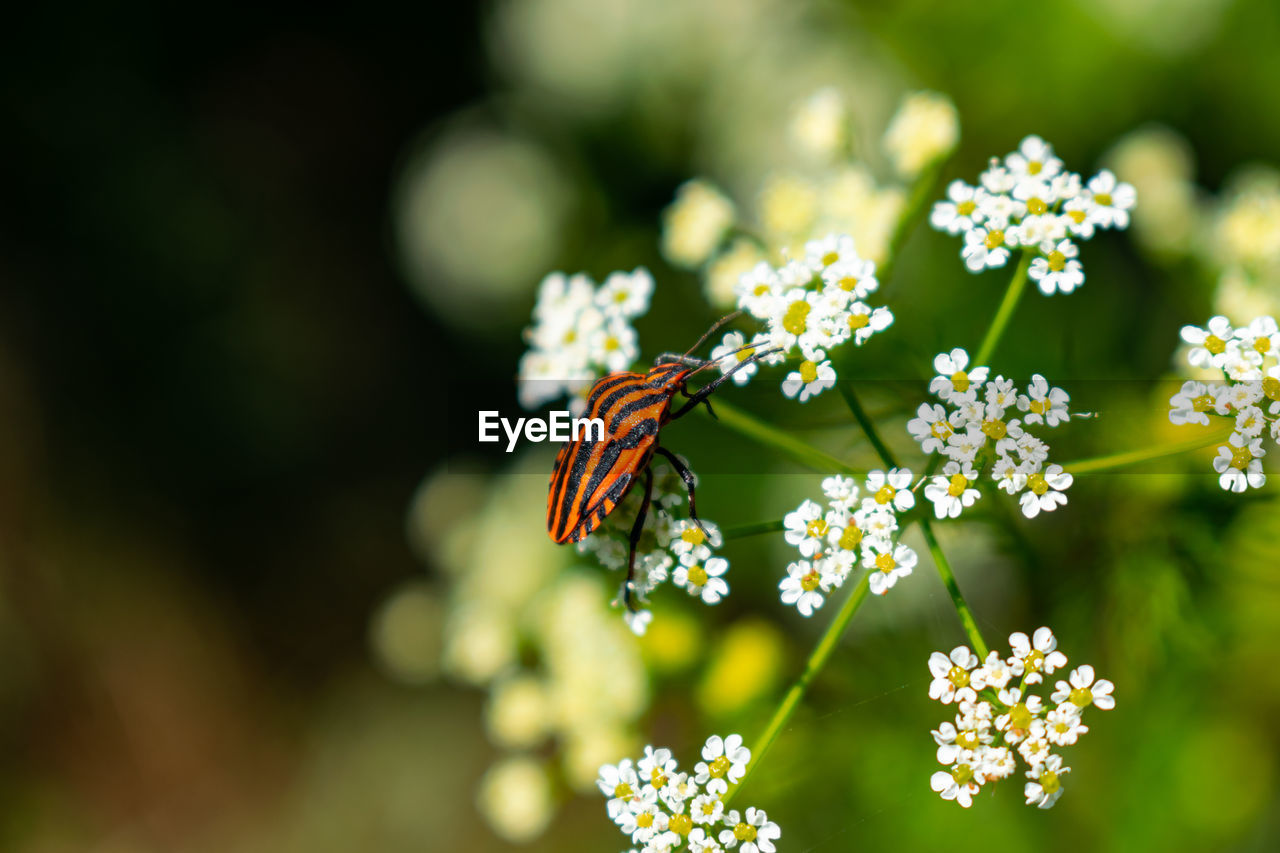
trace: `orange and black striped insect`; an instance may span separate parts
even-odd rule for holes
[[[616,372],[599,379],[588,393],[586,417],[602,419],[605,431],[599,440],[585,436],[565,443],[557,455],[550,482],[547,510],[548,533],[555,543],[578,542],[590,534],[621,503],[643,474],[645,493],[629,537],[628,572],[622,587],[622,602],[633,611],[636,549],[651,501],[653,478],[649,465],[655,452],[667,459],[684,482],[688,491],[690,516],[701,527],[696,511],[693,474],[675,455],[658,444],[661,428],[703,403],[714,417],[708,397],[737,371],[778,351],[773,349],[751,354],[718,378],[690,394],[685,385],[691,376],[717,363],[690,356],[719,328],[740,316],[740,312],[721,319],[684,354],[662,353],[648,373]],[[672,402],[679,393],[688,399],[672,412]],[[736,352],[753,349],[750,344]]]

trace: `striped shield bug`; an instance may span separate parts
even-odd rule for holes
[[[644,495],[629,537],[628,572],[622,587],[622,599],[628,610],[634,610],[636,549],[651,502],[653,479],[650,464],[655,453],[666,458],[684,482],[688,493],[690,518],[702,527],[696,511],[693,473],[673,454],[659,444],[660,429],[703,403],[714,417],[708,397],[735,372],[780,350],[753,351],[721,376],[691,393],[685,385],[691,376],[718,363],[690,356],[717,330],[741,315],[737,312],[718,321],[684,354],[663,353],[648,373],[614,372],[598,380],[588,394],[585,417],[602,419],[605,433],[598,440],[588,435],[565,443],[556,457],[550,482],[547,507],[547,526],[550,537],[555,543],[578,542],[593,532],[625,498],[643,474]],[[678,393],[686,398],[678,408],[671,408]],[[735,352],[749,352],[754,348],[749,345]]]

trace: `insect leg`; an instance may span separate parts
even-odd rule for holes
[[[684,354],[668,352],[660,353],[655,359],[653,364],[657,365],[667,363],[678,363],[693,367],[700,367],[706,364],[705,360],[694,357]]]
[[[644,495],[629,537],[628,568],[627,576],[622,585],[621,595],[624,605],[628,611],[635,612],[636,608],[633,599],[635,591],[635,570],[636,550],[652,498],[653,477],[651,469],[647,465],[644,471],[645,480]]]
[[[695,522],[705,535],[710,536],[698,516],[696,510],[695,487],[695,478],[692,472],[681,462],[677,456],[665,448],[659,446],[655,448],[655,452],[667,459],[684,482],[687,490],[689,501],[690,518]]]
[[[736,365],[730,370],[689,396],[689,400],[676,411],[671,414],[669,420],[674,420],[682,416],[695,406],[701,403],[723,383],[728,380],[739,370],[765,357],[775,354],[780,349],[774,348],[755,354]]]

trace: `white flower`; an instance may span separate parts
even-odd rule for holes
[[[963,466],[957,461],[947,462],[941,475],[935,476],[931,483],[925,487],[924,493],[926,498],[933,502],[936,518],[957,518],[964,508],[971,506],[980,496],[980,492],[971,485],[978,477],[978,472],[967,464]]]
[[[870,590],[875,594],[882,595],[897,582],[899,578],[909,575],[917,562],[917,554],[907,546],[900,544],[892,549],[882,548],[876,543],[870,543],[863,551],[862,565],[872,571],[869,577]]]
[[[1261,458],[1266,452],[1262,445],[1262,438],[1251,438],[1234,432],[1227,443],[1219,447],[1218,455],[1213,460],[1214,469],[1219,475],[1219,485],[1225,490],[1239,493],[1249,488],[1259,488],[1266,484],[1266,476],[1262,468]]]
[[[769,263],[762,261],[741,276],[735,288],[739,307],[758,319],[766,319],[775,313],[778,301],[782,298],[783,286],[775,270]]]
[[[862,500],[862,510],[872,511],[879,507],[894,508],[901,513],[914,507],[914,496],[910,490],[912,475],[910,469],[894,468],[886,472],[877,470],[869,473],[865,486],[868,496]]]
[[[627,758],[615,765],[602,765],[598,775],[597,784],[604,796],[608,798],[607,809],[610,818],[616,821],[630,802],[637,798],[642,786],[631,760]]]
[[[1211,318],[1205,329],[1187,324],[1180,331],[1182,339],[1193,346],[1188,355],[1188,360],[1193,367],[1221,367],[1225,361],[1228,343],[1234,336],[1234,330],[1225,316],[1220,315]]]
[[[787,568],[788,575],[779,584],[782,604],[795,604],[801,615],[807,617],[811,616],[814,610],[820,608],[824,602],[823,594],[831,588],[833,579],[828,575],[824,575],[819,564],[812,564],[808,561],[802,560],[790,564]]]
[[[919,442],[924,453],[942,452],[954,430],[948,421],[947,410],[942,406],[937,404],[921,403],[917,411],[917,417],[908,422],[907,427],[913,438]]]
[[[887,308],[882,306],[873,309],[863,302],[853,302],[843,315],[834,317],[832,322],[843,323],[843,328],[848,330],[848,336],[852,337],[856,346],[861,346],[874,334],[888,328],[894,321],[893,313]]]
[[[1070,398],[1066,391],[1060,388],[1050,387],[1046,379],[1041,375],[1035,373],[1025,395],[1019,395],[1017,402],[1018,409],[1026,414],[1022,420],[1028,424],[1037,424],[1044,423],[1048,426],[1053,427],[1069,419],[1068,403]]]
[[[875,276],[876,267],[874,262],[853,255],[842,259],[822,270],[821,274],[827,293],[841,298],[846,301],[853,299],[864,299],[878,288],[878,282]]]
[[[1010,253],[1006,222],[989,219],[980,225],[976,225],[965,233],[965,242],[961,252],[967,268],[972,272],[980,272],[985,269],[1003,267],[1009,258]]]
[[[1088,727],[1083,724],[1079,708],[1073,704],[1065,703],[1049,711],[1046,718],[1046,736],[1051,743],[1061,746],[1067,746],[1075,743],[1080,735],[1088,732]]]
[[[963,394],[971,388],[977,388],[986,380],[989,370],[986,366],[974,367],[971,371],[965,372],[970,360],[967,352],[961,348],[955,348],[949,353],[940,354],[934,358],[934,369],[939,374],[932,379],[929,388],[930,392],[944,399],[950,400],[956,394]]]
[[[701,564],[682,565],[675,570],[672,577],[673,583],[684,588],[691,596],[700,597],[706,604],[716,604],[729,590],[728,584],[721,577],[728,568],[728,562],[724,558],[714,557]]]
[[[930,782],[931,788],[945,800],[954,800],[964,808],[969,808],[972,804],[972,799],[980,790],[979,784],[975,780],[974,768],[967,764],[959,764],[950,771],[938,771],[933,774]]]
[[[899,527],[896,514],[891,506],[881,505],[872,501],[864,500],[861,508],[855,512],[856,527],[864,534],[864,544],[878,543],[887,547],[892,540]]]
[[[812,275],[843,261],[858,260],[858,255],[852,237],[842,234],[830,234],[821,239],[808,241],[804,247],[804,263]]]
[[[812,500],[805,500],[799,508],[784,517],[785,539],[788,543],[797,547],[802,555],[807,558],[812,557],[824,546],[830,525],[821,506]]]
[[[669,749],[663,748],[655,749],[650,745],[646,745],[644,749],[644,755],[636,764],[638,776],[647,784],[657,789],[662,788],[670,779],[677,769],[677,763]]]
[[[725,335],[720,344],[711,351],[710,359],[716,362],[722,374],[733,372],[732,381],[739,386],[746,385],[758,369],[758,362],[752,362],[744,366],[738,366],[747,361],[756,353],[757,347],[767,346],[767,336],[756,336],[752,341],[753,347],[746,347],[745,335],[738,331],[731,331]]]
[[[1095,674],[1092,666],[1083,665],[1069,672],[1068,681],[1056,681],[1056,689],[1050,698],[1056,703],[1069,702],[1082,710],[1091,704],[1100,709],[1107,710],[1114,708],[1115,702],[1112,692],[1115,686],[1108,680],[1100,679],[1095,682]]]
[[[976,701],[976,692],[970,684],[970,671],[979,666],[979,658],[966,646],[958,646],[948,655],[941,652],[933,652],[928,663],[933,678],[929,690],[929,697],[948,705],[954,701]]]
[[[673,554],[683,559],[687,557],[694,561],[704,561],[711,558],[713,548],[720,548],[724,541],[717,525],[712,522],[703,520],[701,525],[691,519],[686,519],[675,524],[671,531],[672,538],[668,547]]]
[[[971,684],[976,691],[988,687],[1000,690],[1005,688],[1014,675],[1012,668],[1000,655],[998,651],[992,650],[984,662],[971,675]]]
[[[730,811],[725,817],[724,824],[726,828],[720,832],[719,841],[727,848],[733,848],[740,843],[739,853],[776,853],[773,841],[779,838],[781,833],[777,824],[768,820],[767,814],[762,810],[750,806],[746,811],[745,818],[740,820],[736,811]]]
[[[624,620],[628,628],[637,636],[642,636],[646,633],[647,628],[653,617],[652,612],[648,610],[641,610],[637,611],[628,611],[624,613]]]
[[[883,146],[897,173],[908,178],[914,177],[931,164],[948,155],[956,146],[959,136],[959,121],[956,108],[950,99],[938,93],[925,91],[912,93],[906,96],[886,129]]]
[[[792,116],[788,128],[789,137],[798,149],[820,161],[825,161],[835,158],[847,144],[849,119],[845,102],[839,91],[833,87],[826,87],[816,92],[800,104]]]
[[[711,794],[703,794],[694,797],[690,805],[689,814],[695,824],[714,824],[719,822],[723,814],[724,805],[719,796]]]
[[[625,318],[629,318],[644,314],[648,311],[654,287],[653,277],[645,267],[639,267],[630,273],[614,272],[610,274],[595,295],[595,303],[606,316],[616,315]]]
[[[1027,777],[1032,780],[1026,783],[1024,793],[1028,805],[1035,805],[1042,809],[1051,808],[1062,793],[1060,777],[1069,772],[1071,768],[1063,767],[1061,756],[1049,755],[1041,767],[1026,772]]]
[[[1042,180],[1053,177],[1063,168],[1063,162],[1055,156],[1051,145],[1038,136],[1030,135],[1022,140],[1017,151],[1006,156],[1005,165],[1016,179],[1028,178]]]
[[[1136,204],[1136,192],[1131,185],[1117,181],[1114,175],[1108,170],[1104,169],[1089,181],[1087,186],[1092,204],[1091,217],[1101,228],[1127,228],[1129,221],[1129,212]]]
[[[829,498],[832,508],[843,509],[850,509],[857,505],[859,493],[859,488],[856,480],[851,477],[846,477],[834,475],[823,479],[822,484],[823,493]]]
[[[1061,465],[1051,464],[1042,473],[1038,471],[1027,476],[1028,490],[1021,495],[1020,503],[1023,514],[1028,518],[1033,518],[1042,511],[1049,512],[1067,503],[1067,496],[1062,492],[1073,484],[1073,476],[1063,470]]]
[[[1041,247],[1042,257],[1038,257],[1033,260],[1028,273],[1045,295],[1051,295],[1056,292],[1069,293],[1084,282],[1084,275],[1081,263],[1077,260],[1078,248],[1069,240],[1063,239],[1055,243],[1043,243]]]
[[[972,187],[960,180],[953,180],[947,187],[947,200],[935,203],[930,218],[931,225],[936,229],[953,235],[971,230],[982,221],[982,213],[979,206],[986,193],[984,189]]]
[[[692,180],[681,185],[677,190],[675,200],[663,211],[662,254],[674,265],[689,269],[699,266],[712,255],[734,221],[735,213],[732,202],[706,181]]]
[[[1067,657],[1057,649],[1057,639],[1048,627],[1041,627],[1035,631],[1031,639],[1023,632],[1012,633],[1009,637],[1012,655],[1008,662],[1015,676],[1025,675],[1024,682],[1030,686],[1040,682],[1045,674],[1051,674],[1067,663]]]
[[[1187,380],[1183,384],[1179,392],[1170,399],[1170,421],[1178,425],[1191,423],[1203,425],[1208,425],[1210,421],[1207,412],[1214,409],[1216,399],[1204,383],[1193,380]]]
[[[750,750],[744,746],[742,736],[733,734],[724,739],[715,734],[708,738],[701,752],[704,761],[698,763],[695,768],[695,779],[700,784],[706,784],[709,779],[726,779],[733,784],[742,778],[751,755]]]
[[[782,385],[783,393],[790,398],[795,398],[798,393],[801,403],[835,385],[836,373],[829,360],[818,361],[805,359],[796,370],[788,374]],[[815,355],[820,360],[823,354],[820,350]]]
[[[649,787],[647,791],[648,796],[631,802],[628,807],[617,819],[618,826],[624,834],[630,835],[633,844],[646,844],[658,834],[667,830],[669,817],[665,812],[661,811],[657,801],[657,791]]]
[[[619,315],[610,318],[590,335],[588,343],[591,360],[603,366],[606,372],[616,372],[625,370],[639,357],[639,346],[636,332],[627,322],[624,316]]]

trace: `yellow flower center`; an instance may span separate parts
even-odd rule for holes
[[[736,355],[737,360],[740,362],[746,361],[754,355],[756,351],[754,347],[752,347],[739,351]]]
[[[1012,728],[1020,730],[1026,730],[1032,722],[1033,716],[1025,703],[1019,702],[1010,709],[1009,721]]]
[[[968,671],[958,665],[953,665],[949,671],[947,676],[950,682],[957,688],[962,688],[968,686],[970,682],[970,677]]]
[[[684,530],[681,534],[681,540],[692,546],[697,546],[702,544],[706,541],[706,537],[701,528],[695,526]]]
[[[1003,245],[1005,238],[1003,230],[999,229],[994,229],[988,232],[984,240],[985,247],[989,250],[993,250]]]
[[[838,542],[840,548],[847,550],[852,550],[857,547],[863,537],[863,533],[856,525],[850,524],[842,533]]]
[[[757,836],[757,832],[754,827],[746,823],[738,823],[733,830],[734,837],[741,842],[750,842],[755,840]]]
[[[883,505],[891,502],[896,494],[896,489],[886,483],[875,493],[874,498],[876,502]]]
[[[966,749],[976,749],[980,744],[980,739],[975,731],[962,731],[957,734],[956,740],[956,744]]]
[[[616,785],[613,794],[614,798],[618,798],[626,800],[630,800],[634,796],[633,791],[629,783],[622,782]]]
[[[758,296],[762,296],[769,292],[771,286],[765,283],[761,283],[756,285],[753,291],[753,295]]]
[[[577,341],[578,337],[576,329],[570,329],[565,334],[563,340],[565,344],[571,344]]]
[[[1096,203],[1102,206],[1111,206],[1113,203],[1113,199],[1110,193],[1100,193],[1093,196]]]
[[[656,789],[661,789],[667,783],[668,779],[667,775],[660,769],[656,767],[651,771],[651,784]]]
[[[824,254],[821,259],[821,263],[825,266],[829,266],[839,261],[840,257],[839,253],[835,251],[831,251]]]
[[[1004,438],[1007,433],[1007,426],[1002,420],[996,419],[990,419],[983,423],[981,428],[982,432],[992,439],[997,441]]]
[[[1261,354],[1265,354],[1271,350],[1271,342],[1269,336],[1261,336],[1254,340],[1253,349]]]
[[[688,569],[688,583],[692,586],[700,587],[705,585],[708,581],[709,577],[702,565],[694,565]]]
[[[722,755],[718,757],[710,763],[709,768],[710,775],[717,778],[722,777],[728,772],[731,767],[731,763],[727,757]]]
[[[1230,466],[1240,470],[1245,470],[1253,460],[1253,456],[1248,446],[1238,447],[1230,444],[1222,445],[1230,450],[1232,456]]]
[[[690,832],[692,828],[692,818],[684,813],[672,815],[669,822],[669,830],[681,836],[687,836]]]
[[[958,371],[952,374],[950,378],[955,388],[959,392],[963,392],[967,390],[971,384],[967,374],[963,371]]]
[[[1045,659],[1045,655],[1037,649],[1033,649],[1023,660],[1025,670],[1029,673],[1038,672],[1041,668]]]
[[[806,526],[808,535],[815,538],[821,538],[827,533],[828,525],[824,519],[819,518],[809,522]]]
[[[1263,379],[1262,386],[1263,393],[1270,399],[1280,401],[1280,378],[1269,376]]]
[[[1047,203],[1038,197],[1033,197],[1027,201],[1027,209],[1029,214],[1034,215],[1043,215],[1047,210]]]
[[[1050,407],[1047,400],[1031,400],[1029,406],[1029,410],[1033,413],[1044,415],[1048,411]]]
[[[714,814],[717,801],[712,801],[710,800],[703,803],[701,807],[702,813],[707,816]]]
[[[648,828],[652,826],[654,822],[654,815],[648,812],[642,812],[636,816],[636,826],[642,828]]]
[[[1086,211],[1079,209],[1067,211],[1068,216],[1077,224],[1082,224],[1086,218]]]
[[[842,290],[850,292],[854,291],[858,284],[858,278],[851,276],[846,276],[838,280],[838,285]]]
[[[963,787],[972,781],[974,777],[974,773],[971,767],[965,763],[957,766],[952,774],[957,784]]]
[[[1078,707],[1084,708],[1093,703],[1093,694],[1089,688],[1077,688],[1072,690],[1069,696],[1069,701]]]
[[[620,345],[620,341],[615,336],[607,336],[604,343],[604,349],[607,351],[614,351],[618,349]]]
[[[1214,408],[1215,401],[1211,394],[1203,394],[1192,399],[1192,408],[1197,412],[1208,412]]]
[[[875,562],[876,568],[882,572],[887,574],[892,572],[898,566],[891,553],[882,553],[877,556]]]
[[[848,324],[851,330],[855,331],[866,326],[870,323],[869,315],[861,313],[851,313],[848,318]]]
[[[1207,336],[1203,344],[1206,350],[1213,354],[1220,354],[1224,352],[1226,347],[1226,342],[1222,339],[1212,334]]]
[[[947,491],[950,496],[959,498],[964,494],[969,484],[969,480],[963,475],[958,473],[951,476],[950,484]]]
[[[1042,788],[1046,794],[1052,794],[1058,791],[1061,786],[1059,775],[1052,771],[1047,771],[1040,776],[1038,780]]]
[[[1028,164],[1028,173],[1031,175],[1039,174],[1043,168],[1043,163],[1040,161],[1030,161]]]
[[[969,216],[973,214],[976,209],[976,204],[971,200],[967,200],[959,203],[956,207],[957,214],[961,216]]]
[[[806,360],[799,365],[799,374],[803,383],[809,384],[815,381],[818,375],[818,365],[811,361]]]
[[[797,300],[789,305],[784,315],[782,325],[787,332],[796,335],[803,334],[807,327],[807,317],[812,307],[804,300]]]
[[[1045,494],[1051,488],[1041,473],[1036,473],[1028,476],[1028,485],[1032,492],[1038,496]]]
[[[812,570],[802,577],[800,584],[802,589],[807,592],[811,592],[815,590],[820,586],[821,580],[818,570]]]
[[[940,420],[934,423],[931,428],[932,435],[944,441],[946,441],[954,432],[947,421]]]
[[[1052,250],[1047,257],[1049,269],[1054,272],[1060,272],[1065,268],[1066,258],[1063,252]]]

